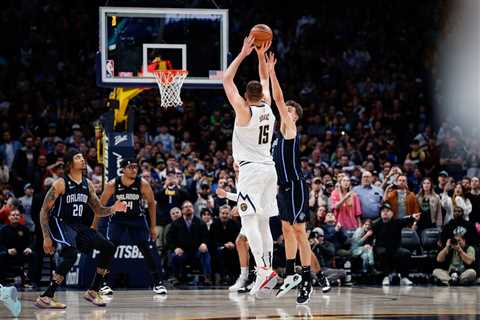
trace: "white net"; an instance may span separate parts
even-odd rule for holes
[[[170,107],[177,107],[182,105],[182,101],[180,97],[180,94],[183,83],[188,73],[186,70],[162,70],[158,71],[154,71],[154,75],[159,88],[161,99],[161,107],[167,108]]]

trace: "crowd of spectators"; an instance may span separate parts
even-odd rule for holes
[[[224,3],[230,9],[230,49],[235,56],[252,21],[262,21],[272,27],[275,39],[272,48],[279,58],[279,75],[286,97],[298,100],[304,107],[304,118],[300,121],[302,169],[310,186],[311,239],[322,268],[341,268],[345,260],[356,258],[363,260],[358,271],[386,273],[389,283],[397,271],[405,284],[410,252],[401,246],[401,229],[406,226],[419,234],[434,227],[440,229],[438,268],[433,274],[440,282],[465,283],[474,278],[480,221],[480,145],[472,128],[462,128],[451,115],[444,117],[435,112],[435,45],[441,27],[437,17],[441,15],[443,1],[413,4],[379,1],[368,9],[361,2],[347,7],[327,2],[307,4],[305,8],[270,5],[267,13],[254,1]],[[38,217],[43,194],[53,181],[64,174],[62,158],[67,148],[76,147],[84,153],[88,165],[87,174],[101,192],[102,168],[98,163],[93,123],[104,111],[108,92],[95,86],[94,61],[98,43],[97,28],[91,17],[98,14],[97,6],[79,1],[63,2],[37,1],[7,1],[0,17],[4,45],[0,50],[0,223],[18,228],[19,224],[34,242],[14,242],[16,248],[0,234],[0,258],[24,263],[30,254],[42,255]],[[184,90],[182,94],[184,108],[166,111],[160,109],[158,94],[154,91],[141,94],[131,102],[136,118],[134,150],[140,165],[142,177],[151,183],[157,200],[158,249],[167,263],[166,271],[182,280],[185,268],[193,258],[205,275],[206,283],[216,280],[210,275],[217,272],[227,284],[238,272],[234,241],[239,231],[239,219],[230,213],[236,204],[216,195],[217,188],[235,191],[235,176],[231,145],[234,115],[221,90]],[[239,70],[238,84],[256,76],[256,63],[248,59]],[[281,229],[273,227],[278,262],[283,260]],[[38,264],[30,276],[38,281]],[[1,232],[8,234],[12,229],[3,228]]]

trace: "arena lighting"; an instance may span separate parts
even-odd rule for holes
[[[440,38],[439,49],[440,54],[439,77],[436,84],[436,91],[438,112],[436,116],[440,119],[447,118],[458,124],[466,134],[478,131],[480,118],[480,2],[476,0],[459,1],[448,19]]]

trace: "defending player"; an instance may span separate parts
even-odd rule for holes
[[[96,273],[89,289],[84,293],[84,298],[97,306],[105,306],[106,304],[103,299],[98,293],[101,284],[107,273],[114,254],[114,245],[100,234],[82,221],[83,212],[88,204],[98,217],[109,216],[115,212],[126,212],[126,206],[124,202],[118,201],[111,207],[103,207],[95,193],[93,183],[83,176],[86,163],[82,154],[77,150],[70,150],[64,157],[66,176],[55,181],[46,195],[40,214],[40,220],[44,241],[44,250],[46,254],[53,254],[55,250],[53,240],[57,245],[61,245],[60,254],[62,261],[54,271],[51,283],[44,293],[36,300],[35,305],[40,308],[64,309],[66,305],[58,302],[53,298],[57,288],[64,280],[66,275],[74,264],[77,258],[77,252],[87,253],[94,249],[100,251],[97,263]]]
[[[234,78],[240,64],[254,50],[254,38],[250,36],[245,39],[240,53],[229,66],[224,74],[223,84],[226,95],[235,112],[235,123],[232,141],[233,157],[240,166],[240,174],[238,184],[238,200],[237,205],[245,234],[248,240],[257,268],[256,281],[249,294],[255,295],[261,288],[269,289],[274,287],[277,281],[277,276],[272,267],[273,238],[270,231],[269,218],[279,214],[276,202],[277,176],[270,151],[275,117],[270,106],[271,100],[269,86],[269,79],[265,56],[271,42],[266,42],[259,48],[255,48],[259,59],[259,69],[260,81],[251,81],[247,83],[245,98],[241,96],[234,82]]]
[[[286,261],[286,278],[278,292],[277,297],[283,296],[290,290],[300,284],[297,297],[297,304],[307,304],[313,291],[311,280],[311,251],[306,231],[306,223],[309,219],[308,188],[301,169],[299,143],[300,145],[300,135],[297,130],[296,123],[303,113],[302,107],[297,102],[290,100],[285,103],[281,87],[275,73],[276,60],[272,52],[266,58],[272,86],[272,94],[280,115],[281,120],[280,129],[273,145],[273,157],[277,172],[279,189],[277,197],[285,244]],[[295,273],[295,261],[298,248],[302,267],[302,277]]]
[[[129,237],[132,241],[140,250],[150,271],[153,282],[153,291],[158,294],[167,294],[167,291],[162,281],[156,265],[153,253],[153,241],[157,239],[156,224],[156,203],[154,197],[153,191],[149,183],[138,175],[138,165],[135,160],[123,159],[120,164],[123,174],[108,182],[101,196],[100,201],[105,206],[113,195],[117,201],[124,201],[128,207],[125,213],[118,212],[114,215],[109,217],[106,237],[117,247],[120,245],[123,234],[128,233]],[[147,201],[150,223],[149,228],[146,218],[142,200]],[[104,286],[101,291],[104,295],[114,293],[108,286]],[[92,227],[96,228],[98,220],[96,217]]]

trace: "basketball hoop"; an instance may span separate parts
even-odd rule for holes
[[[170,107],[176,107],[182,105],[182,101],[180,97],[181,88],[185,79],[188,74],[188,70],[158,70],[153,72],[154,75],[159,88],[161,99],[161,107],[167,108]]]

